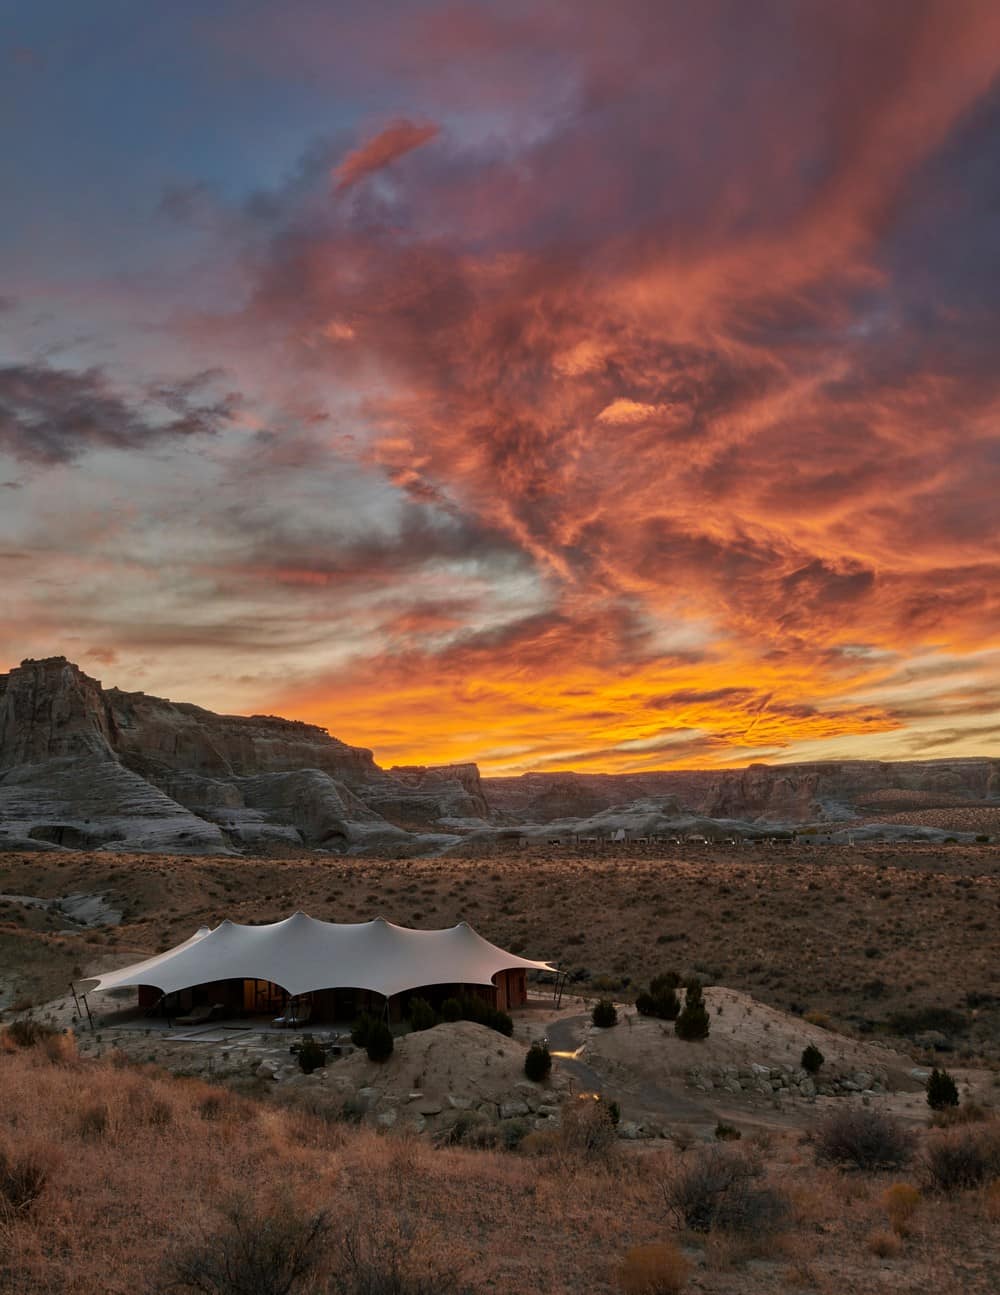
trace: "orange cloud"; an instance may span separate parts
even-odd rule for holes
[[[431,124],[419,125],[404,119],[394,122],[346,157],[334,171],[338,193],[346,190],[432,139],[438,134],[439,127]]]

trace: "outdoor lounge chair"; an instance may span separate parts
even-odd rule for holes
[[[298,1004],[290,1001],[283,1015],[273,1020],[272,1025],[278,1028],[296,1028],[308,1023],[311,1017],[312,1004],[309,1000]]]
[[[196,1008],[184,1016],[176,1017],[174,1023],[178,1025],[193,1025],[206,1023],[211,1020],[219,1013],[224,1010],[224,1004],[207,1004]]]

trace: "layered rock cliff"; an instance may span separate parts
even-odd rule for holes
[[[483,778],[482,787],[492,807],[514,818],[543,822],[590,815],[647,798],[671,796],[689,812],[709,818],[781,824],[846,821],[861,817],[921,808],[1000,802],[1000,759],[972,758],[912,762],[846,761],[772,766],[758,763],[743,769],[716,771],[660,771],[641,774],[525,774],[518,778]]]
[[[0,830],[9,841],[39,845],[115,845],[122,849],[214,850],[305,846],[343,851],[377,848],[404,852],[437,848],[457,838],[443,830],[448,820],[474,819],[480,827],[489,813],[475,766],[405,769],[398,777],[379,768],[370,750],[345,744],[317,726],[270,716],[224,716],[193,705],[103,686],[63,657],[27,661],[0,679]]]
[[[0,848],[87,847],[191,852],[314,848],[344,852],[429,853],[457,844],[470,835],[474,844],[513,831],[585,835],[696,833],[750,835],[806,824],[840,827],[900,812],[956,806],[1000,804],[1000,760],[966,759],[900,763],[849,761],[711,771],[666,771],[625,775],[561,773],[481,779],[476,765],[378,767],[370,750],[345,744],[317,726],[270,716],[225,716],[188,704],[103,686],[63,657],[26,661],[0,679]]]

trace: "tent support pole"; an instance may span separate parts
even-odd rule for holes
[[[85,992],[82,997],[82,1001],[85,1009],[92,1033],[95,1028],[88,1001],[87,995]]]
[[[71,992],[73,996],[76,1009],[76,1014],[78,1019],[82,1019],[83,1013],[81,1009],[80,1002],[75,989],[75,984],[71,980],[70,985]]]

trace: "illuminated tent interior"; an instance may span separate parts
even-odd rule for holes
[[[346,1020],[363,1010],[389,1010],[390,1019],[401,1019],[410,996],[422,996],[435,1004],[461,992],[473,992],[502,1010],[525,1002],[527,970],[555,972],[548,962],[527,959],[493,945],[464,922],[448,929],[418,930],[395,925],[380,917],[366,923],[340,924],[317,920],[299,911],[283,921],[265,925],[242,925],[226,920],[213,929],[204,927],[180,945],[127,967],[78,982],[87,993],[137,986],[140,1007],[147,1010],[163,1005],[174,1013],[191,1011],[209,1005],[233,1014],[268,1014],[283,1011],[289,999],[308,1004],[311,1020]]]

